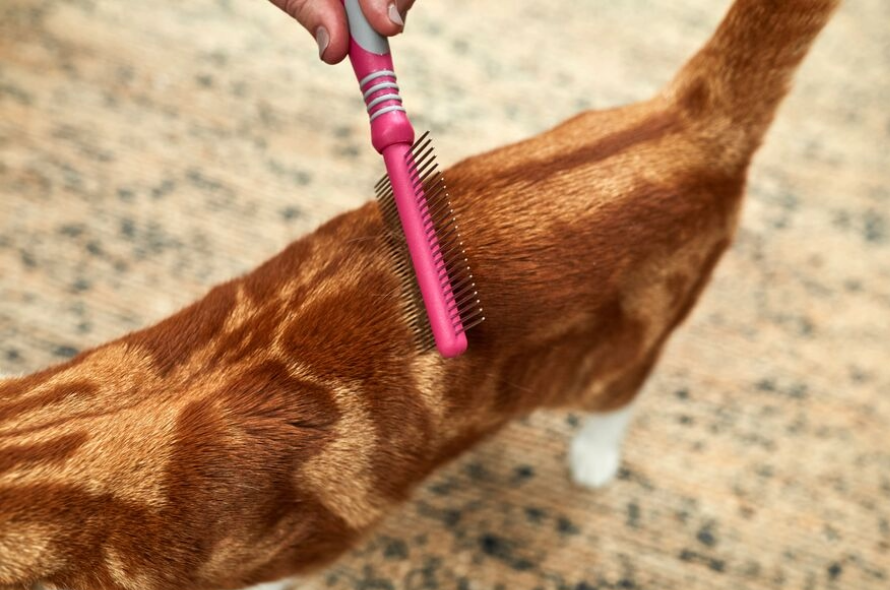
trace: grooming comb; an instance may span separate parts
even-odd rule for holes
[[[456,219],[427,133],[415,142],[415,133],[402,103],[387,39],[372,29],[356,0],[344,0],[351,36],[349,54],[370,118],[372,145],[383,157],[387,173],[375,187],[382,214],[389,228],[391,246],[397,261],[396,268],[409,295],[407,317],[422,346],[435,346],[444,357],[458,356],[467,349],[466,331],[484,320],[474,280],[465,255]]]

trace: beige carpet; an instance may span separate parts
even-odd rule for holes
[[[700,589],[881,589],[890,587],[890,105],[890,4],[883,0],[849,1],[818,42],[756,161],[739,238],[693,317],[675,337],[640,403],[619,482],[599,493],[575,489],[566,478],[565,444],[578,422],[574,416],[537,414],[435,476],[365,544],[329,570],[298,586],[307,589],[591,590],[595,588]],[[324,220],[369,198],[382,166],[368,145],[366,122],[350,70],[317,63],[311,38],[263,0],[115,1],[1,0],[0,5],[0,366],[9,371],[30,371],[162,317],[197,297],[211,284],[251,268]],[[602,108],[648,97],[706,39],[728,5],[728,0],[538,1],[420,0],[395,48],[406,103],[420,127],[433,129],[444,162],[536,133],[585,108]]]

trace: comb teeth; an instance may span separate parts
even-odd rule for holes
[[[416,141],[404,158],[417,207],[421,214],[423,231],[433,257],[436,275],[445,298],[446,312],[456,335],[460,335],[483,321],[482,309],[476,286],[464,249],[456,217],[451,205],[443,176],[439,170],[428,131]],[[388,244],[407,297],[405,315],[422,349],[431,349],[435,343],[412,264],[389,177],[385,175],[374,187],[384,220],[388,227]]]

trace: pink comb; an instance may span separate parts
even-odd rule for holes
[[[428,346],[433,344],[444,357],[458,356],[467,349],[466,331],[484,320],[480,303],[442,175],[438,170],[428,133],[414,143],[415,134],[402,103],[387,39],[372,29],[356,0],[344,0],[351,36],[349,56],[370,116],[372,144],[383,156],[387,173],[375,187],[384,218],[390,226],[392,247],[399,258],[397,268],[410,295],[408,318],[422,345]],[[424,330],[423,308],[429,321],[429,330]]]

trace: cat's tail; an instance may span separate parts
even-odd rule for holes
[[[711,132],[726,133],[724,139],[733,143],[736,148],[749,155],[757,148],[790,84],[792,75],[806,54],[812,42],[828,21],[839,0],[736,0],[716,32],[706,44],[681,70],[665,91],[665,96],[687,114],[690,120],[700,122]]]

